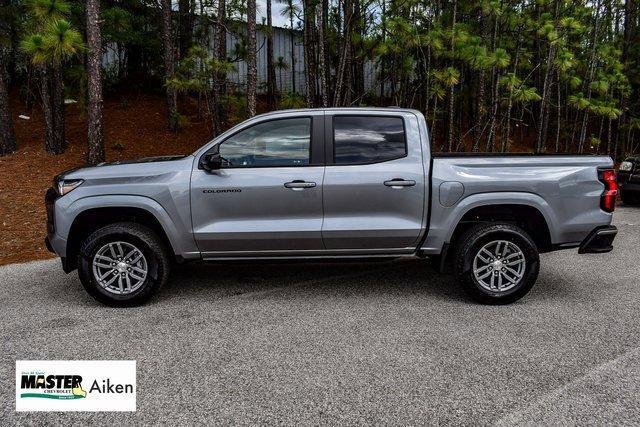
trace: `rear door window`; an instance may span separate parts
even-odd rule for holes
[[[351,165],[377,163],[401,158],[407,155],[406,139],[403,119],[399,117],[371,116],[335,116],[333,120],[334,140],[334,164],[339,165]]]

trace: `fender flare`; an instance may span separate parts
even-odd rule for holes
[[[173,220],[168,213],[158,202],[151,198],[145,196],[123,195],[95,195],[77,199],[68,206],[67,211],[71,215],[68,215],[68,232],[79,215],[89,210],[104,208],[116,208],[121,207],[142,209],[152,215],[158,222],[163,229],[170,243],[175,254],[181,254],[190,250],[184,248],[179,238],[182,232],[178,230]]]
[[[552,243],[556,242],[560,227],[555,213],[547,201],[537,194],[526,192],[488,192],[484,193],[477,193],[466,196],[455,205],[450,208],[443,207],[436,202],[432,204],[431,219],[425,240],[420,249],[424,254],[435,255],[441,254],[444,244],[450,242],[454,232],[464,215],[476,208],[485,206],[500,205],[522,205],[537,209],[544,218],[548,228]]]
[[[479,207],[495,205],[522,205],[534,208],[540,212],[546,221],[552,241],[558,226],[558,222],[554,212],[546,200],[536,194],[524,192],[490,192],[474,194],[462,199],[456,206],[454,215],[453,226],[449,230],[446,241],[450,241],[455,229],[463,217],[472,210]]]

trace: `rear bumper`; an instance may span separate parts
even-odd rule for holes
[[[602,226],[595,229],[584,239],[580,245],[578,253],[580,254],[589,253],[603,253],[610,252],[613,248],[612,244],[617,234],[617,228],[611,224],[607,226]]]

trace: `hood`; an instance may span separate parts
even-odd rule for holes
[[[106,169],[110,166],[137,164],[148,164],[158,162],[172,161],[184,159],[190,155],[170,155],[168,156],[147,157],[133,160],[122,160],[111,162],[103,162],[94,166],[90,166],[86,165],[77,167],[60,173],[53,180],[58,180],[64,178],[84,178],[84,173],[92,171],[98,172],[104,168]]]
[[[187,155],[169,155],[167,156],[163,156],[147,157],[138,159],[130,160],[123,160],[111,162],[103,162],[95,166],[98,167],[112,165],[128,164],[143,163],[178,160],[187,157]]]

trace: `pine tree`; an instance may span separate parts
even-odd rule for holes
[[[6,40],[9,32],[6,23],[0,23],[0,156],[12,153],[16,150],[16,139],[15,134],[9,101],[9,89],[7,81],[7,70],[5,66],[8,57],[2,44],[2,40]],[[8,5],[8,0],[0,0],[0,8],[5,9]]]
[[[66,18],[70,12],[70,6],[62,0],[39,0],[31,3],[29,11],[33,19],[32,31],[25,36],[21,43],[21,48],[30,58],[31,62],[37,69],[39,76],[40,98],[45,120],[45,149],[51,154],[61,154],[66,150],[65,126],[64,86],[63,67],[64,62],[77,55],[85,48],[80,34]]]
[[[267,92],[270,109],[274,110],[276,107],[276,94],[277,90],[276,85],[275,67],[274,60],[274,42],[273,37],[272,14],[272,0],[266,0],[267,28]]]
[[[87,0],[86,4],[87,40],[88,49],[87,60],[88,88],[88,142],[87,163],[93,165],[105,161],[104,142],[103,119],[103,102],[101,72],[102,49],[100,23],[100,0]]]
[[[248,0],[247,3],[247,108],[248,116],[252,117],[256,115],[257,81],[256,56],[256,4],[255,0]]]
[[[0,156],[12,153],[16,150],[16,139],[13,125],[13,121],[9,104],[9,98],[8,87],[6,79],[5,61],[0,52]]]
[[[291,53],[290,62],[291,75],[292,83],[292,93],[297,93],[296,78],[296,53],[295,44],[296,46],[295,37],[294,20],[299,12],[299,8],[294,2],[294,0],[277,0],[281,3],[285,5],[281,11],[282,16],[285,16],[289,21],[291,33],[290,36]]]
[[[174,75],[175,59],[175,52],[172,27],[172,0],[161,0],[162,24],[162,36],[163,48],[164,70],[165,80],[169,80]],[[174,132],[178,130],[180,120],[177,103],[177,94],[175,90],[167,87],[165,92],[169,129]]]

